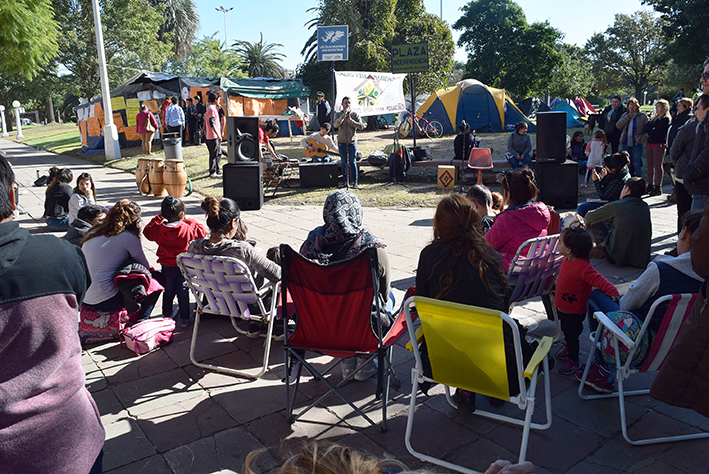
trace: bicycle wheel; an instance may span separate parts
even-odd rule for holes
[[[435,120],[431,120],[427,125],[425,130],[428,137],[431,138],[440,138],[443,134],[443,127],[441,123]]]
[[[410,119],[406,119],[406,120],[402,122],[399,126],[396,131],[400,138],[407,138],[411,131],[412,123]]]
[[[379,116],[379,128],[382,129],[387,129],[389,128],[389,124],[385,116]]]

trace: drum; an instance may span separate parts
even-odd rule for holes
[[[152,158],[150,160],[148,178],[154,196],[163,196],[165,193],[165,186],[163,180],[163,176],[164,164],[162,160],[158,158]]]
[[[180,198],[183,196],[187,182],[187,174],[185,170],[184,160],[165,160],[165,167],[163,173],[163,178],[166,190],[167,190],[168,194]]]
[[[150,190],[150,186],[148,180],[143,181],[143,179],[149,173],[150,163],[150,158],[143,157],[138,160],[136,171],[136,182],[139,188],[140,193],[144,195],[149,194]],[[144,182],[141,187],[141,181]]]

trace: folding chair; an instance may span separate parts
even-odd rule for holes
[[[386,412],[389,395],[389,386],[393,371],[391,367],[391,346],[405,329],[384,334],[378,317],[373,330],[371,320],[372,311],[380,312],[378,264],[376,249],[368,248],[354,258],[326,265],[321,265],[305,258],[283,243],[280,248],[282,272],[282,307],[287,308],[285,298],[287,293],[291,295],[293,312],[288,316],[296,322],[295,331],[285,331],[286,367],[292,369],[294,360],[300,362],[292,396],[290,378],[286,374],[287,419],[292,422],[301,417],[333,392],[371,424],[381,431],[386,431]],[[351,379],[365,364],[335,386],[326,376],[331,370],[339,365],[342,358],[365,355],[367,364],[376,358],[378,363],[376,398],[382,397],[382,422],[380,427],[341,392],[340,387]],[[293,412],[300,382],[300,374],[303,367],[328,387],[329,391],[318,398],[296,416]],[[341,359],[320,372],[306,360],[304,351],[312,351]]]
[[[527,366],[523,366],[520,335],[516,322],[506,314],[498,311],[416,296],[404,303],[404,313],[411,341],[417,341],[413,326],[409,301],[413,300],[421,322],[422,334],[426,342],[433,378],[423,375],[423,365],[417,343],[412,344],[416,362],[412,372],[412,391],[405,440],[408,451],[419,459],[464,473],[476,473],[476,471],[415,451],[411,445],[411,438],[419,384],[425,381],[445,384],[445,395],[449,404],[454,407],[449,387],[454,387],[503,400],[516,404],[524,413],[524,420],[478,409],[472,414],[523,426],[519,462],[525,461],[530,428],[545,430],[551,426],[552,420],[548,354],[552,344],[552,337],[544,337]],[[504,323],[510,327],[513,338],[518,382],[521,392],[515,396],[510,395],[503,328]],[[536,400],[535,396],[540,362],[543,364],[544,377],[546,424],[540,424],[531,422]],[[525,378],[531,381],[526,389]]]
[[[477,170],[477,180],[476,184],[480,185],[483,184],[482,177],[482,170],[487,169],[492,169],[493,165],[492,161],[491,150],[486,148],[472,148],[468,159],[467,168],[470,169]]]
[[[286,187],[290,187],[286,181],[286,179],[290,178],[293,172],[290,161],[286,156],[284,160],[281,156],[273,157],[271,154],[264,150],[262,154],[264,165],[264,190],[266,190],[272,186],[273,186],[273,191],[272,196],[275,196],[278,188],[282,185]]]
[[[563,258],[559,252],[559,241],[560,235],[556,234],[527,240],[518,249],[508,271],[509,284],[514,288],[510,300],[510,313],[513,310],[515,303],[528,299],[541,296],[550,319],[555,321],[557,332],[554,341],[560,340],[561,334],[561,327],[553,303],[553,297],[556,279]]]
[[[642,395],[649,393],[649,389],[626,391],[624,387],[624,380],[636,373],[658,371],[661,367],[675,340],[684,321],[691,313],[693,307],[698,298],[698,294],[675,294],[661,297],[653,303],[635,340],[631,339],[613,322],[602,312],[595,312],[594,316],[601,325],[596,332],[578,391],[580,397],[586,400],[604,398],[618,397],[619,402],[622,433],[626,441],[634,445],[642,445],[705,438],[709,437],[709,432],[635,440],[630,439],[627,432],[627,423],[625,409],[625,396]],[[612,334],[612,346],[615,353],[615,378],[617,382],[618,390],[609,394],[600,394],[584,395],[583,390],[591,364],[600,345],[600,338],[605,329]],[[637,348],[636,342],[641,340],[648,329],[651,320],[656,311],[660,311],[665,302],[668,305],[657,333],[651,342],[649,350],[641,366],[637,368],[632,366],[633,358]],[[628,355],[626,361],[621,363],[619,343],[627,347]]]
[[[259,290],[248,266],[239,259],[221,256],[183,253],[177,256],[177,263],[185,279],[197,302],[197,307],[190,349],[190,359],[195,366],[239,376],[256,379],[262,376],[268,369],[274,321],[277,311],[280,283],[274,284],[270,282]],[[227,316],[231,319],[232,324],[239,334],[245,335],[246,331],[239,328],[236,323],[238,319],[252,321],[258,321],[266,324],[267,330],[262,367],[257,371],[245,371],[222,366],[198,362],[195,356],[199,324],[203,313]],[[260,315],[251,314],[247,304],[257,304]],[[271,301],[267,311],[265,299],[270,293]],[[208,300],[205,307],[202,302],[202,295]]]

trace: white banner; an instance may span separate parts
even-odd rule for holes
[[[406,110],[403,88],[403,81],[407,74],[399,74],[368,72],[345,71],[335,73],[337,90],[337,98],[333,108],[337,112],[342,110],[342,99],[349,96],[351,110],[358,113],[362,117],[402,112]]]

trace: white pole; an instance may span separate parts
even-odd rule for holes
[[[16,120],[16,125],[17,131],[16,138],[19,139],[23,139],[24,137],[22,133],[21,126],[20,107],[20,102],[16,100],[12,103],[14,110],[15,108]]]
[[[2,127],[2,137],[8,137],[9,135],[7,131],[5,115],[5,109],[4,105],[0,105],[0,120]]]
[[[92,0],[94,15],[97,45],[100,76],[105,119],[104,134],[104,139],[105,155],[107,160],[113,160],[121,158],[120,148],[117,129],[113,121],[113,115],[110,97],[110,91],[106,64],[104,47],[100,15],[100,9],[98,0]]]
[[[443,0],[440,0],[440,18],[442,22],[443,5]]]

